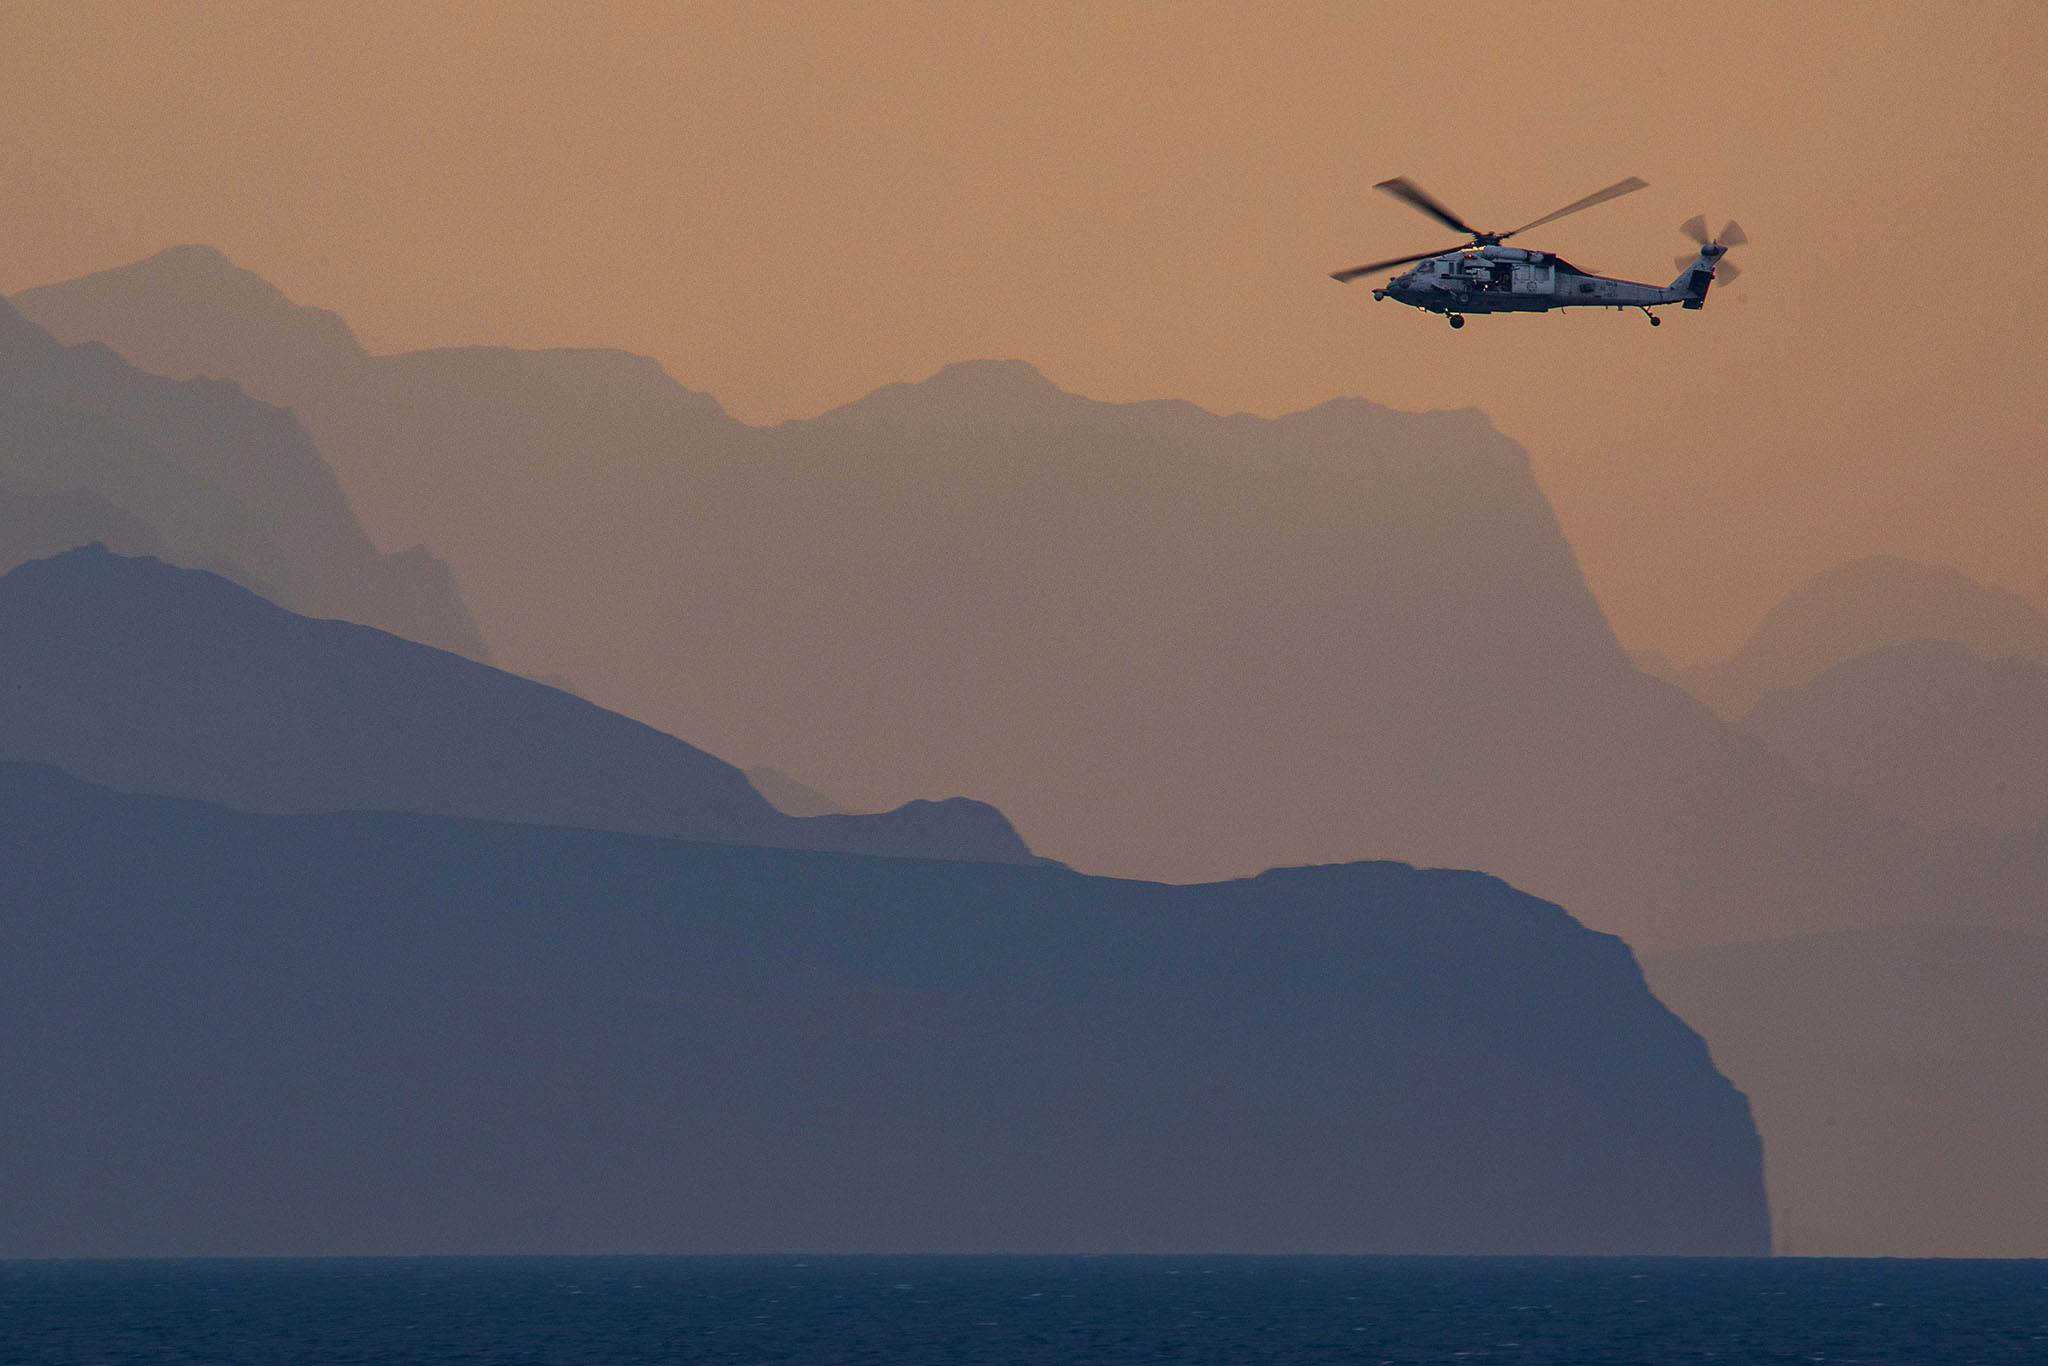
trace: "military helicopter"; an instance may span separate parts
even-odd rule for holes
[[[1728,248],[1748,242],[1739,224],[1729,221],[1715,237],[1708,237],[1704,214],[1690,219],[1679,229],[1699,245],[1696,255],[1675,258],[1681,273],[1668,287],[1643,284],[1583,271],[1551,253],[1501,245],[1510,237],[1646,187],[1647,183],[1633,176],[1508,232],[1475,230],[1413,182],[1401,176],[1374,186],[1471,238],[1468,245],[1380,261],[1333,273],[1332,278],[1342,283],[1397,266],[1420,262],[1372,291],[1375,300],[1387,299],[1446,316],[1452,329],[1464,327],[1466,313],[1537,312],[1573,307],[1639,308],[1655,327],[1662,321],[1651,308],[1675,303],[1688,310],[1700,309],[1713,280],[1732,281],[1739,272],[1733,263],[1721,260]]]

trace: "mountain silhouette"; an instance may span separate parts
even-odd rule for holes
[[[1799,775],[1817,784],[1858,794],[1879,811],[1935,830],[1972,822],[1998,830],[2026,830],[2048,820],[2048,662],[2016,656],[1986,661],[1954,641],[1923,640],[1878,650],[1835,667],[1795,689],[1768,694],[1751,707],[1742,728]]]
[[[18,506],[8,521],[21,524],[35,507],[57,514],[57,507],[28,500],[84,493],[99,500],[98,522],[79,533],[134,549],[158,548],[177,562],[219,570],[297,610],[361,621],[477,657],[487,654],[445,564],[418,546],[394,556],[377,552],[306,431],[290,413],[251,399],[229,379],[176,381],[136,369],[102,344],[64,346],[0,300],[0,497]],[[3,568],[61,547],[50,545],[56,523],[22,531],[0,551],[13,556]]]
[[[124,555],[163,557],[167,552],[153,526],[88,489],[15,488],[0,484],[0,573],[32,559],[44,558],[77,546],[100,542]],[[234,578],[240,571],[223,560],[212,571]]]
[[[256,273],[236,267],[214,247],[192,244],[169,248],[141,261],[82,279],[23,292],[15,300],[21,313],[71,340],[122,338],[116,349],[133,365],[152,374],[177,378],[236,378],[253,393],[276,392],[280,377],[299,371],[332,370],[369,359],[342,317],[328,310],[296,305]]]
[[[1020,360],[965,361],[806,420],[751,428],[643,359],[619,352],[458,349],[369,357],[336,342],[329,318],[253,289],[219,258],[191,259],[220,283],[160,287],[139,267],[29,292],[21,303],[68,338],[88,327],[174,373],[217,373],[237,362],[206,339],[235,330],[190,313],[197,299],[265,343],[266,369],[238,377],[304,417],[380,539],[430,542],[450,559],[497,657],[524,673],[566,673],[592,700],[723,753],[794,773],[856,811],[892,807],[921,792],[974,792],[997,804],[1037,850],[1092,872],[1189,882],[1373,856],[1492,871],[1647,949],[1909,920],[2039,924],[2040,841],[2021,835],[1933,836],[1813,784],[1681,690],[1640,673],[1615,641],[1522,451],[1473,410],[1411,414],[1348,398],[1277,418],[1212,414],[1180,401],[1109,404],[1066,392]]]
[[[214,575],[116,555],[97,544],[17,567],[0,582],[0,758],[52,764],[81,778],[125,791],[193,797],[252,811],[303,812],[361,809],[441,813],[768,845],[1011,862],[1036,861],[999,811],[974,801],[916,802],[882,815],[793,819],[772,808],[738,769],[670,736],[541,684],[370,628],[298,616]]]
[[[844,808],[830,798],[772,766],[758,765],[747,770],[747,776],[752,785],[779,810],[789,815],[806,816],[847,814]]]
[[[1795,688],[1827,670],[1879,649],[1925,639],[1955,641],[1986,660],[2016,654],[2048,663],[2048,617],[2012,592],[1982,584],[1949,567],[1922,564],[1894,556],[1874,556],[1844,562],[1802,581],[1768,614],[1748,641],[1732,658],[1711,666],[1684,668],[1645,654],[1637,660],[1650,672],[1687,689],[1728,720],[1739,720],[1767,693]]]
[[[1252,1251],[1761,1254],[1768,1246],[1759,1150],[1744,1098],[1714,1071],[1702,1042],[1649,994],[1627,946],[1489,877],[1384,864],[1294,870],[1199,888],[1116,882],[1056,869],[809,853],[388,813],[261,817],[185,800],[116,794],[41,767],[0,764],[0,903],[10,907],[9,951],[0,957],[0,1257],[481,1252]]]
[[[102,340],[148,371],[181,379],[234,378],[251,394],[293,411],[314,433],[327,460],[346,450],[348,498],[380,544],[437,544],[419,531],[444,524],[438,511],[467,496],[477,501],[477,515],[461,521],[463,535],[512,537],[497,548],[541,571],[501,567],[496,553],[470,554],[462,592],[498,659],[521,673],[571,676],[609,706],[634,700],[603,684],[580,640],[564,648],[549,629],[534,626],[560,612],[620,623],[620,607],[646,591],[637,563],[613,578],[605,541],[638,534],[641,517],[660,521],[679,497],[670,443],[676,431],[739,429],[710,397],[681,389],[650,359],[621,351],[450,348],[376,357],[366,352],[337,314],[297,304],[211,247],[187,244],[114,270],[22,292],[18,308],[69,340]],[[597,545],[578,546],[584,509],[608,523]],[[559,511],[528,495],[543,482],[568,500]],[[586,553],[595,558],[562,579],[545,568]],[[681,719],[643,710],[639,713],[667,727]],[[621,495],[657,497],[653,505],[619,501]]]
[[[2007,931],[1963,926],[1890,926],[1828,935],[1769,940],[1645,956],[1644,969],[1657,995],[1709,1038],[1716,1064],[1750,1096],[1762,1137],[1780,1250],[1803,1256],[2048,1257],[2048,941]]]

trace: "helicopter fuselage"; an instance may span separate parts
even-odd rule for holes
[[[1463,328],[1467,313],[1546,312],[1571,307],[1640,308],[1654,327],[1662,321],[1651,309],[1675,303],[1690,311],[1700,308],[1729,248],[1748,241],[1737,223],[1729,221],[1718,236],[1708,237],[1703,214],[1687,221],[1679,230],[1699,245],[1698,255],[1676,259],[1682,273],[1668,285],[1658,286],[1585,272],[1551,253],[1502,245],[1507,238],[1647,187],[1633,176],[1512,230],[1502,232],[1477,230],[1410,180],[1397,177],[1374,186],[1450,228],[1469,235],[1469,243],[1448,250],[1404,255],[1333,272],[1331,278],[1345,284],[1396,266],[1410,267],[1371,292],[1376,301],[1387,299],[1447,317],[1452,328]],[[1732,280],[1736,268],[1728,263],[1725,272]]]
[[[1584,272],[1551,253],[1497,245],[1461,248],[1422,261],[1372,291],[1375,299],[1389,298],[1406,305],[1445,315],[1543,311],[1572,307],[1646,308],[1675,303],[1698,309],[1712,272],[1710,262],[1696,290],[1685,275],[1669,287],[1652,285]]]

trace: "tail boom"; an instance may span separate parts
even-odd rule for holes
[[[1680,274],[1668,288],[1673,300],[1688,310],[1699,310],[1715,277],[1716,267],[1728,248],[1714,241],[1701,247],[1695,258],[1681,270]]]

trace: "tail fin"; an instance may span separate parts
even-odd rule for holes
[[[1729,220],[1718,235],[1709,238],[1704,215],[1697,215],[1679,227],[1682,233],[1700,246],[1694,258],[1678,257],[1676,263],[1682,272],[1668,288],[1676,295],[1683,308],[1693,310],[1701,308],[1709,288],[1717,273],[1731,282],[1739,272],[1732,262],[1723,265],[1722,259],[1729,248],[1747,243],[1747,235],[1736,221]]]
[[[1714,277],[1716,266],[1726,249],[1716,243],[1705,244],[1693,258],[1677,258],[1682,271],[1669,287],[1680,295],[1681,307],[1694,311],[1701,308]]]

